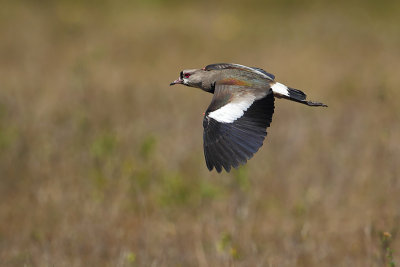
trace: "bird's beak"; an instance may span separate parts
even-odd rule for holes
[[[183,84],[183,79],[179,78],[178,79],[174,81],[171,83],[170,82],[170,86],[177,84]]]

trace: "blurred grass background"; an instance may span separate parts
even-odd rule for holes
[[[392,266],[399,263],[400,184],[399,177],[400,142],[400,74],[400,1],[218,1],[49,1],[0,1],[0,266]],[[276,75],[278,81],[305,91],[312,100],[321,101],[330,105],[327,109],[310,108],[283,100],[277,100],[272,126],[264,146],[246,166],[228,174],[209,173],[205,165],[202,148],[202,116],[212,96],[196,89],[180,86],[168,87],[182,69],[203,67],[215,62],[232,62],[263,68]]]

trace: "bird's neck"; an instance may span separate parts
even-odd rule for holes
[[[218,73],[213,71],[209,71],[209,73],[207,76],[207,78],[203,79],[203,80],[201,84],[200,89],[204,90],[205,91],[210,93],[214,93],[215,88],[215,84],[218,79]]]

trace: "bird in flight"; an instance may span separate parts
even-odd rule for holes
[[[274,97],[283,98],[310,106],[319,106],[328,107],[325,104],[306,100],[306,94],[298,89],[294,89],[275,81],[275,76],[259,68],[230,63],[219,63],[209,65],[201,69],[189,69],[181,71],[178,79],[174,81],[169,85],[181,84],[191,87],[196,87],[213,94],[212,101],[204,114],[203,123],[204,130],[203,137],[204,154],[207,167],[211,171],[214,167],[219,174],[223,167],[228,173],[232,167],[236,168],[240,165],[245,164],[258,150],[262,145],[267,134],[266,130],[270,125],[274,111]]]

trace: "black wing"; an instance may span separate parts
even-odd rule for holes
[[[207,166],[210,171],[215,167],[217,172],[221,172],[223,167],[228,173],[232,167],[237,168],[239,165],[244,164],[254,155],[263,144],[266,134],[267,136],[266,128],[270,126],[274,110],[274,97],[271,91],[262,98],[254,101],[248,109],[244,111],[242,115],[232,122],[221,122],[215,118],[209,117],[213,110],[208,109],[203,120],[204,134],[203,133],[204,147],[204,153]],[[209,107],[217,107],[221,105],[213,105],[214,99]]]

